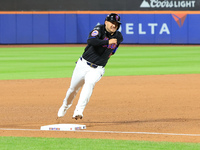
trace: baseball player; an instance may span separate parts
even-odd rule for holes
[[[87,41],[87,45],[81,57],[77,61],[75,69],[74,69],[72,77],[70,86],[63,101],[63,103],[58,112],[58,117],[63,117],[66,113],[67,110],[71,107],[73,100],[75,97],[80,88],[83,86],[81,93],[72,118],[77,120],[78,119],[82,119],[83,117],[83,112],[90,98],[93,91],[93,89],[95,85],[101,78],[104,75],[105,67],[111,55],[113,55],[116,51],[118,47],[123,40],[123,36],[122,35],[118,30],[121,24],[119,15],[114,13],[111,13],[106,17],[105,22],[103,25],[97,25],[90,33]]]

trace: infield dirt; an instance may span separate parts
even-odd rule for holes
[[[83,124],[87,126],[86,130],[105,131],[144,132],[168,133],[187,134],[200,134],[200,74],[193,74],[189,75],[162,75],[132,76],[103,77],[96,85],[92,96],[84,112],[84,116],[82,120],[73,120],[72,116],[79,97],[80,91],[74,100],[72,107],[68,110],[66,116],[57,121],[57,112],[62,103],[64,97],[70,83],[70,78],[22,80],[0,80],[0,97],[1,101],[0,110],[0,136],[17,136],[40,137],[57,137],[80,138],[91,138],[114,139],[137,140],[160,141],[185,142],[200,142],[200,136],[174,135],[155,135],[147,134],[91,133],[86,132],[46,131],[3,130],[2,128],[11,129],[40,129],[40,126],[61,123]]]

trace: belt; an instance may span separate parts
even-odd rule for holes
[[[99,66],[95,64],[87,61],[81,57],[80,58],[81,61],[85,61],[87,65],[88,65],[93,68],[97,68]]]

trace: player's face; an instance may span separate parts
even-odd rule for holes
[[[112,34],[112,33],[116,32],[116,31],[118,27],[118,23],[117,22],[113,22],[105,21],[105,27],[108,32]]]

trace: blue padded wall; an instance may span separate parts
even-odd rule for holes
[[[67,14],[21,14],[0,14],[0,44],[52,44],[79,43],[86,43],[90,31],[98,24],[104,24],[105,18],[107,14]],[[122,34],[124,38],[123,43],[132,44],[200,44],[200,30],[199,26],[200,22],[200,14],[185,14],[186,17],[183,19],[180,14],[176,16],[176,14],[120,14],[122,24],[119,30]]]

